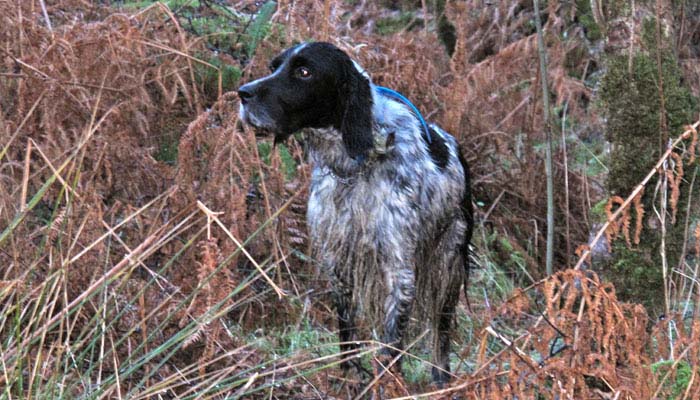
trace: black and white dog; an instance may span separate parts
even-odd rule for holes
[[[307,214],[314,255],[327,270],[333,281],[342,351],[352,349],[356,328],[355,317],[359,314],[367,318],[394,355],[399,353],[411,314],[421,321],[429,322],[433,333],[434,381],[443,382],[449,379],[450,330],[459,296],[468,274],[468,248],[473,224],[468,169],[454,138],[434,125],[428,126],[414,107],[397,93],[372,84],[364,70],[341,50],[329,43],[314,42],[298,45],[283,52],[270,63],[272,74],[238,88],[241,120],[259,130],[274,133],[275,142],[283,141],[296,131],[306,127],[306,141],[313,168]]]

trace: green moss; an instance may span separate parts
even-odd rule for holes
[[[402,375],[406,382],[414,385],[418,384],[422,385],[429,384],[431,380],[431,365],[426,361],[409,356],[403,358],[401,367]]]
[[[246,47],[249,57],[252,57],[258,45],[262,39],[270,33],[271,29],[271,24],[270,20],[276,9],[277,4],[273,1],[267,1],[260,9],[257,15],[250,25],[250,27],[247,32],[249,36]]]
[[[274,1],[267,1],[258,9],[256,14],[252,15],[237,12],[231,7],[213,2],[202,2],[191,0],[170,0],[162,2],[176,13],[180,25],[192,34],[203,37],[209,49],[228,54],[237,59],[248,59],[253,56],[259,44],[272,30],[271,18],[276,9],[277,5]],[[122,6],[127,9],[142,9],[152,5],[156,1],[127,1]]]
[[[276,147],[282,163],[282,168],[286,179],[290,180],[294,178],[296,174],[297,163],[286,146],[282,143],[276,145]],[[258,142],[258,150],[262,161],[267,165],[271,165],[272,155],[272,145],[268,142]]]
[[[625,198],[652,168],[661,155],[662,149],[660,119],[661,104],[659,95],[656,56],[655,21],[645,20],[643,28],[643,49],[633,56],[630,69],[627,55],[609,55],[607,61],[607,73],[601,83],[601,97],[607,112],[607,137],[612,145],[609,166],[608,189],[611,195],[618,195]],[[616,244],[611,267],[614,273],[606,275],[614,281],[623,299],[638,301],[650,305],[657,311],[663,292],[663,282],[661,276],[661,260],[659,255],[660,229],[651,229],[645,224],[640,244],[636,250],[628,250],[622,245]],[[661,51],[665,106],[669,137],[679,135],[682,126],[690,122],[696,109],[696,101],[682,84],[680,69],[668,43]],[[682,224],[669,225],[667,229],[666,250],[668,265],[677,265],[683,242]],[[647,212],[647,221],[651,216],[654,181],[648,184],[643,200],[644,207]],[[679,210],[685,209],[683,202],[687,202],[687,187],[682,192]]]
[[[663,280],[661,264],[653,255],[658,254],[658,244],[651,241],[643,241],[638,248],[628,249],[622,240],[618,240],[613,245],[613,252],[614,258],[605,274],[615,285],[618,298],[623,301],[630,301],[641,302],[653,316],[663,312],[664,307],[663,298]]]
[[[211,97],[218,95],[219,70],[200,63],[195,63],[195,76],[198,84],[204,89],[205,93]],[[223,63],[221,59],[217,57],[212,57],[206,60],[208,63],[220,69],[221,73],[222,87],[223,92],[231,91],[237,88],[242,73],[240,69],[236,66]]]
[[[418,27],[422,25],[422,20],[416,18],[413,12],[404,12],[395,17],[381,18],[376,21],[376,31],[381,35],[389,35],[405,30],[409,30]]]
[[[601,223],[607,221],[607,215],[605,210],[608,200],[606,199],[601,200],[592,207],[590,211],[590,216],[593,221]]]
[[[598,177],[602,176],[608,172],[607,164],[609,163],[609,158],[603,138],[593,138],[590,140],[576,140],[574,145],[569,147],[570,155],[574,168],[581,171],[590,177]]]
[[[681,361],[676,364],[675,370],[664,383],[662,394],[666,394],[668,399],[680,399],[684,394],[688,387],[693,372],[690,364],[685,361]],[[657,376],[659,380],[663,378],[675,362],[672,360],[658,362],[652,365],[652,372]]]
[[[446,0],[435,0],[434,8],[435,10],[435,15],[439,16],[437,27],[438,38],[445,48],[450,57],[453,55],[456,47],[457,35],[456,27],[449,20],[445,11]]]
[[[154,158],[159,161],[172,165],[174,165],[177,163],[178,153],[178,140],[172,140],[169,134],[167,138],[171,140],[164,140],[159,143],[158,151],[154,154]]]
[[[600,4],[602,11],[607,21],[611,21],[615,19],[625,17],[630,15],[631,11],[631,2],[628,0],[608,0]],[[637,5],[641,5],[649,0],[637,0]]]
[[[601,28],[595,21],[591,8],[590,0],[576,0],[576,7],[578,14],[578,18],[579,22],[583,28],[587,39],[591,41],[597,41],[603,38]]]

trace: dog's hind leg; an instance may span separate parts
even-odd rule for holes
[[[353,354],[359,347],[355,341],[356,330],[355,319],[356,309],[352,302],[352,286],[343,282],[338,282],[334,291],[334,297],[336,310],[338,318],[338,335],[340,343],[339,347],[343,354],[343,358],[350,358],[340,364],[345,371],[353,367],[360,373],[369,373],[361,367],[359,359],[351,358]]]
[[[382,352],[389,355],[393,358],[398,356],[403,348],[403,338],[407,328],[412,308],[416,293],[415,284],[415,275],[413,271],[409,269],[394,269],[388,275],[388,286],[390,291],[385,301],[384,308],[385,313],[384,326],[384,335],[383,339],[385,344],[390,345]]]
[[[432,308],[433,354],[433,361],[435,365],[432,369],[432,380],[439,385],[446,383],[451,379],[449,358],[452,338],[451,334],[455,319],[455,311],[459,301],[461,288],[465,285],[468,274],[467,241],[466,230],[462,221],[458,219],[447,231],[443,237],[442,244],[436,247],[436,254],[437,264],[434,265],[444,286],[440,285],[440,288],[433,287],[438,291],[432,294],[436,302]]]
[[[450,333],[455,316],[455,310],[459,297],[459,288],[454,291],[454,295],[448,297],[443,305],[439,314],[433,324],[434,337],[433,350],[433,361],[435,365],[432,369],[432,380],[439,385],[449,382],[450,378],[450,364],[449,355],[451,346],[450,341],[451,337]]]

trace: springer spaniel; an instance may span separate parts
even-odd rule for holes
[[[276,144],[305,127],[305,141],[313,168],[307,214],[313,253],[332,279],[342,351],[354,349],[355,317],[361,315],[377,329],[382,341],[388,345],[384,353],[396,357],[404,343],[410,316],[429,323],[433,336],[433,379],[440,383],[449,380],[450,331],[461,288],[466,286],[468,271],[468,250],[473,223],[468,169],[455,139],[437,126],[426,124],[417,109],[397,92],[372,84],[366,72],[343,51],[329,43],[315,42],[297,45],[282,52],[270,64],[271,74],[238,88],[241,120],[257,130],[272,133]]]

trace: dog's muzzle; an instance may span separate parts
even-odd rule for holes
[[[251,126],[257,130],[259,134],[265,134],[276,130],[276,123],[270,116],[259,96],[256,83],[254,82],[241,86],[238,90],[238,95],[240,99],[240,105],[239,112],[241,120],[246,124]]]

